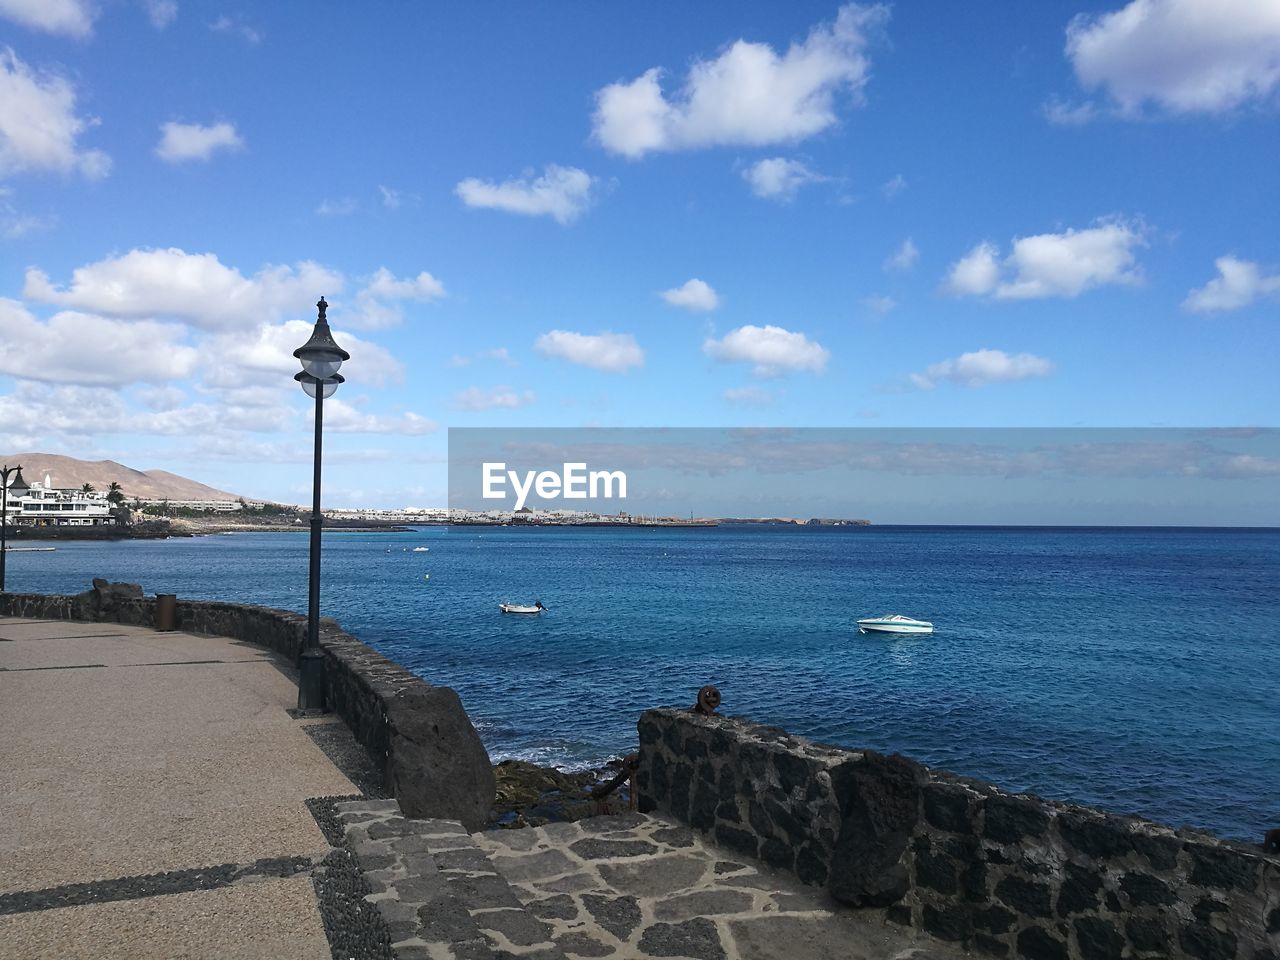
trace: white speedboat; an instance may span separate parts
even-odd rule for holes
[[[518,614],[538,614],[542,612],[546,609],[540,600],[533,605],[526,605],[507,603],[499,603],[499,608],[503,613]]]
[[[429,548],[424,546],[419,546],[414,548],[412,552],[429,552]]]
[[[879,617],[858,620],[857,624],[861,633],[874,632],[912,634],[929,634],[933,632],[933,623],[918,620],[901,615],[888,615]]]

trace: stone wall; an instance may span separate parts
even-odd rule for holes
[[[407,816],[460,820],[471,830],[481,827],[494,803],[495,781],[489,757],[454,690],[431,685],[342,631],[336,621],[323,619],[320,626],[320,646],[325,656],[325,692],[327,708],[340,715],[383,772],[386,789],[394,795]],[[292,612],[248,605],[179,599],[176,610],[178,631],[227,637],[270,648],[295,663],[305,643],[308,618]],[[76,596],[0,593],[0,615],[117,623],[148,627],[156,625],[156,598],[143,596],[137,586],[95,580],[93,589]]]
[[[1106,960],[1110,958],[1195,958],[1199,960],[1280,960],[1280,857],[1194,831],[1174,830],[1142,820],[1000,791],[991,785],[934,771],[900,756],[822,746],[738,719],[665,709],[646,712],[639,721],[640,767],[637,780],[641,809],[662,809],[734,850],[795,872],[806,883],[826,886],[835,898],[851,905],[887,907],[889,919],[974,948],[982,955],[1050,960]]]

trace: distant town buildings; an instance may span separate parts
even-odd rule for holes
[[[79,489],[58,489],[54,487],[50,475],[46,474],[43,480],[31,483],[29,488],[23,491],[11,490],[7,499],[6,522],[11,525],[54,526],[98,526],[115,524],[116,518],[112,512],[113,505],[104,492]]]

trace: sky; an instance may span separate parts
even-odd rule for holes
[[[1038,3],[437,4],[229,3],[186,0],[0,0],[0,452],[40,451],[170,470],[246,496],[306,503],[310,493],[311,405],[291,378],[323,294],[337,341],[351,353],[344,384],[325,408],[325,503],[332,506],[444,506],[449,427],[1275,427],[1280,339],[1280,126],[1280,0],[1152,0]]]
[[[571,511],[651,517],[741,517],[867,519],[875,524],[1280,527],[1280,430],[1272,428],[878,428],[449,428],[449,508],[469,512]]]

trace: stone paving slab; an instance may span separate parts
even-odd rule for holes
[[[803,886],[794,876],[722,851],[685,827],[665,817],[632,813],[522,830],[495,830],[474,837],[529,912],[550,928],[552,941],[568,956],[633,958],[686,957],[701,960],[902,960],[947,960],[968,956],[962,951],[887,922],[884,910],[854,910],[835,903],[822,888]]]
[[[439,957],[652,958],[665,957],[723,960],[954,960],[967,954],[887,921],[884,910],[854,910],[835,903],[822,888],[806,887],[790,874],[732,857],[668,818],[634,813],[523,829],[490,831],[468,836],[459,823],[404,819],[391,801],[337,804],[337,815],[371,892],[364,899],[377,906],[390,932],[393,955],[400,960]]]
[[[390,937],[392,954],[398,960],[506,958],[517,957],[527,960],[567,960],[550,939],[550,926],[526,911],[508,882],[499,874],[471,835],[456,821],[404,819],[394,800],[340,803],[335,807],[349,848],[355,853],[371,893],[364,898],[379,910]]]
[[[108,957],[135,960],[205,960],[324,960],[331,955],[308,877],[259,880],[225,888],[141,899],[0,916],[0,955],[27,960],[101,960]]]

